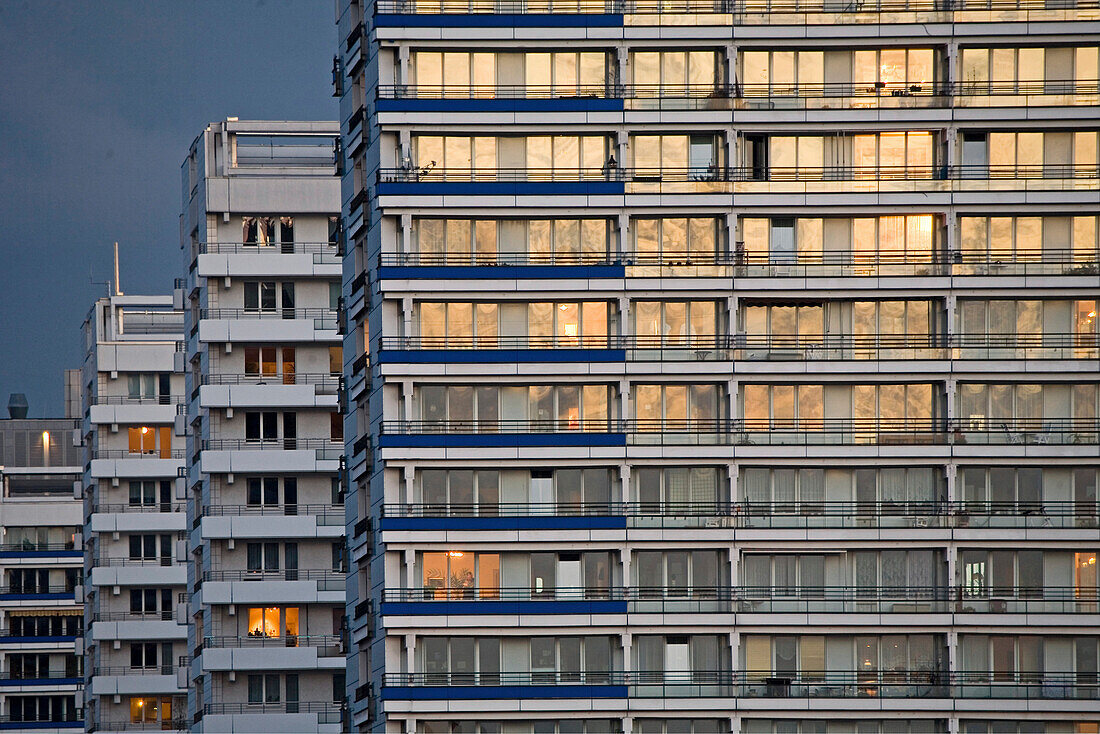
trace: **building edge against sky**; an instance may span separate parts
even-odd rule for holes
[[[522,3],[341,0],[333,84],[341,99],[347,388],[349,705],[355,731],[479,732],[925,732],[1084,734],[1098,731],[1097,487],[1098,318],[1098,16],[1080,3],[798,5],[716,0]]]
[[[85,460],[84,474],[85,630],[85,719],[89,731],[186,730],[186,676],[181,674],[180,661],[187,655],[184,604],[186,597],[184,482],[180,472],[184,466],[184,378],[182,368],[183,312],[173,307],[172,295],[149,296],[116,294],[96,301],[83,326],[85,358],[82,372]]]

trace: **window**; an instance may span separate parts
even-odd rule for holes
[[[442,178],[449,180],[469,180],[474,177],[489,181],[496,177],[498,139],[494,137],[446,136],[419,135],[413,138],[415,164],[419,169],[421,177],[430,176],[437,179]]]
[[[275,674],[249,674],[248,679],[248,703],[278,703],[282,701],[280,676]]]
[[[246,548],[246,554],[247,570],[252,572],[271,571],[278,571],[280,566],[279,561],[279,544],[274,542],[248,542]]]
[[[170,722],[173,718],[173,699],[169,697],[133,697],[129,698],[131,723],[135,724],[163,722]]]
[[[777,218],[769,219],[745,218],[741,220],[741,233],[744,243],[744,258],[748,264],[766,263],[785,264],[822,263],[836,265],[878,266],[877,272],[881,272],[892,263],[929,262],[933,254],[933,215],[907,215],[856,219]],[[845,274],[862,275],[875,273],[876,269],[867,266],[866,270],[838,271]],[[920,272],[911,269],[902,272]]]
[[[632,473],[636,486],[636,495],[642,514],[706,514],[717,513],[728,498],[723,477],[718,469],[711,467],[670,467],[662,468],[638,467]]]
[[[328,348],[329,360],[329,374],[333,376],[338,376],[342,374],[343,367],[342,346],[331,346]]]
[[[664,219],[635,219],[631,224],[634,240],[634,256],[639,264],[668,262],[673,263],[680,261],[685,263],[696,260],[711,262],[718,256],[720,248],[719,234],[722,230],[722,220],[717,218],[668,218]]]
[[[158,616],[169,619],[173,611],[172,602],[172,590],[167,588],[160,589],[154,588],[144,588],[140,589],[130,589],[129,610],[131,615],[146,616]]]
[[[427,511],[432,513],[441,512],[458,515],[495,515],[499,512],[500,484],[499,471],[449,470],[426,469],[418,473],[421,502],[427,506]]]
[[[610,226],[608,220],[599,219],[539,220],[523,220],[517,221],[414,219],[412,233],[420,264],[448,264],[463,265],[480,263],[531,264],[575,264],[581,262],[601,262],[607,260]]]
[[[253,607],[248,609],[248,636],[255,638],[280,638],[285,636],[289,642],[296,643],[299,632],[299,607]]]
[[[261,217],[247,216],[242,218],[242,243],[246,245],[268,246],[275,244],[275,217]]]
[[[448,97],[493,97],[496,85],[496,53],[455,51],[451,52],[414,51],[412,55],[411,68],[417,96],[429,98]]]
[[[525,91],[527,97],[566,96],[603,96],[606,72],[606,54],[599,52],[568,52],[528,53],[524,55],[525,67]]]
[[[695,135],[633,135],[630,142],[633,158],[634,174],[636,179],[675,180],[716,180],[720,163],[719,155],[721,143],[717,135]]]
[[[609,304],[605,302],[535,302],[527,304],[527,328],[528,344],[530,348],[594,346],[607,346]]]
[[[823,385],[743,385],[743,418],[746,431],[764,431],[772,429],[822,430],[823,426]]]
[[[155,669],[158,665],[158,643],[130,643],[130,665],[131,669]]]
[[[157,455],[161,458],[171,458],[172,452],[172,426],[155,427],[151,426],[129,426],[128,430],[128,452],[132,454]]]
[[[714,301],[636,301],[634,305],[635,334],[638,348],[658,346],[663,347],[717,348],[719,336],[722,332],[719,323],[719,303]]]
[[[132,534],[128,536],[129,548],[129,560],[149,561],[158,559],[157,547],[159,538],[160,548],[159,557],[163,565],[167,565],[171,560],[172,554],[172,537],[168,535],[142,534]]]
[[[247,505],[252,506],[279,506],[279,479],[275,477],[249,477],[247,481]]]
[[[655,598],[684,597],[713,598],[718,594],[718,586],[724,582],[726,561],[724,552],[715,550],[694,550],[690,551],[640,551],[636,552],[635,584],[642,588],[642,594]]]
[[[442,303],[424,302],[419,304],[420,326],[420,342],[423,348],[470,348],[476,346],[487,348],[498,348],[497,338],[500,326],[499,305],[494,303]]]
[[[639,431],[718,431],[720,385],[636,385],[635,390],[635,415]]]
[[[278,412],[258,412],[250,411],[245,414],[246,439],[251,441],[266,440],[274,440],[278,438]]]
[[[710,95],[721,82],[721,55],[718,51],[635,51],[630,55],[635,97],[689,97]]]
[[[468,551],[448,551],[437,553],[422,553],[419,559],[425,598],[432,599],[452,598],[456,599],[499,598],[500,578],[500,555],[496,553],[476,553]]]
[[[567,430],[608,431],[608,408],[610,387],[605,385],[528,386],[528,415],[535,431],[558,431]]]
[[[339,412],[329,412],[330,434],[330,441],[335,442],[343,442],[343,415]]]
[[[563,181],[604,178],[610,173],[609,150],[614,151],[605,136],[582,136],[556,135],[552,136],[532,136],[525,138],[527,179],[534,181],[558,180]]]

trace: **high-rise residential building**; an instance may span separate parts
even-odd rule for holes
[[[193,731],[340,732],[344,687],[344,512],[340,473],[344,437],[340,401],[342,357],[338,320],[341,266],[336,242],[340,184],[334,173],[334,147],[339,127],[334,122],[261,122],[230,119],[207,126],[194,142],[183,166],[181,240],[188,276],[178,287],[186,310],[186,396],[189,559],[188,574],[190,673],[188,712]]]
[[[184,431],[183,312],[173,307],[173,296],[115,295],[96,300],[84,323],[84,360],[80,386],[84,399],[84,432],[83,517],[85,572],[85,717],[89,731],[186,730],[186,678],[179,665],[187,653],[185,537]]]
[[[1097,484],[1098,450],[1098,15],[1092,0],[909,0],[905,2],[718,0],[342,0],[334,81],[341,100],[348,372],[349,700],[353,730],[420,734],[614,732],[1081,734],[1098,731]]]
[[[13,395],[9,405],[10,419],[0,420],[0,728],[6,731],[71,732],[84,729],[81,714],[84,679],[78,650],[84,629],[80,600],[82,579],[81,506],[73,494],[81,479],[80,423],[71,419],[29,419],[25,396]]]

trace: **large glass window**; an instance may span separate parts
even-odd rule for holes
[[[478,553],[467,551],[423,552],[419,559],[425,599],[451,599],[498,598],[500,593],[500,553]]]
[[[609,248],[610,225],[607,219],[512,220],[448,220],[419,218],[413,220],[412,236],[420,265],[442,264],[461,265],[484,264],[554,264],[565,265],[606,262]]]
[[[411,66],[416,94],[420,98],[457,97],[492,97],[496,87],[496,55],[492,53],[457,51],[440,52],[426,51],[416,51],[412,53]]]
[[[720,141],[717,135],[680,135],[633,135],[630,143],[633,159],[634,174],[636,178],[674,181],[693,180],[715,180],[720,164]]]
[[[713,262],[722,248],[720,236],[722,221],[717,218],[667,218],[663,219],[635,219],[631,222],[634,244],[634,262],[644,264],[665,262],[686,264],[692,261]]]
[[[715,348],[722,331],[719,326],[720,316],[720,303],[713,301],[637,301],[633,304],[634,318],[634,330],[638,348],[655,347],[700,347]]]
[[[604,96],[607,55],[601,52],[584,52],[560,51],[528,53],[524,55],[524,65],[525,93],[527,97],[574,96]]]
[[[674,97],[709,96],[721,81],[720,53],[716,51],[654,51],[634,51],[631,56],[631,65],[635,97]]]
[[[608,173],[609,143],[605,136],[582,136],[557,135],[553,136],[532,136],[525,138],[526,152],[526,180],[539,181],[557,180],[564,181],[604,178]]]
[[[718,429],[720,385],[691,385],[657,384],[653,385],[636,385],[634,397],[635,417],[639,431],[701,431],[710,432]]]

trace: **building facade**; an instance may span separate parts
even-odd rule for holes
[[[183,166],[181,240],[188,276],[177,284],[179,301],[186,311],[186,390],[188,518],[189,722],[193,731],[340,732],[344,687],[344,511],[340,477],[344,421],[339,409],[342,363],[341,340],[337,325],[341,268],[335,238],[340,203],[333,159],[336,123],[250,122],[232,119],[209,125],[196,139]]]
[[[82,593],[81,506],[73,491],[81,485],[80,424],[73,419],[27,419],[25,408],[12,407],[11,418],[0,421],[0,631],[0,729],[8,731],[70,732],[82,730],[84,676],[79,652],[84,628],[80,597]]]
[[[872,3],[652,0],[343,0],[334,82],[341,99],[348,371],[349,701],[354,730],[427,733],[674,732],[927,732],[1080,734],[1098,731],[1097,503],[1098,449],[1098,18],[1094,4],[1066,1]]]
[[[186,677],[179,664],[187,654],[185,538],[184,429],[183,312],[173,306],[173,296],[135,296],[118,294],[97,300],[84,323],[84,361],[81,373],[85,458],[83,478],[83,516],[85,575],[85,674],[87,678],[85,716],[89,731],[186,730]]]

